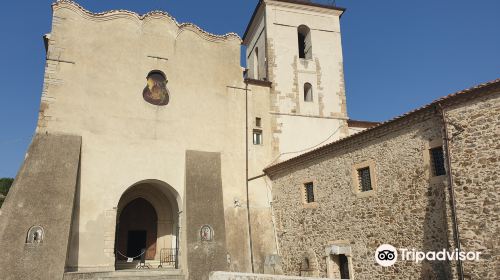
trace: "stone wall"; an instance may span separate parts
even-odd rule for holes
[[[254,274],[243,273],[225,272],[212,272],[209,279],[212,280],[274,280],[274,279],[278,280],[282,279],[283,280],[318,280],[323,278],[314,278],[296,277],[282,276],[276,275]]]
[[[488,94],[480,98],[471,100],[464,104],[458,104],[446,110],[450,143],[450,154],[455,194],[457,205],[457,218],[462,250],[481,252],[480,262],[463,262],[465,279],[498,279],[500,275],[500,224],[500,194],[498,190],[500,182],[499,170],[500,166],[500,90],[498,86],[488,90]]]
[[[450,250],[453,242],[449,240],[449,210],[446,206],[449,195],[445,186],[446,176],[431,177],[428,152],[430,145],[441,139],[441,121],[438,114],[430,109],[415,115],[411,118],[384,126],[385,133],[376,135],[372,133],[364,137],[354,137],[335,149],[300,166],[293,168],[273,177],[273,192],[274,204],[277,214],[278,234],[283,262],[283,269],[287,275],[301,275],[301,268],[305,257],[316,266],[312,272],[322,277],[330,276],[326,272],[334,273],[334,269],[327,268],[327,257],[325,251],[326,246],[337,245],[346,249],[350,269],[350,276],[359,279],[380,279],[390,277],[394,279],[441,279],[450,278],[452,274],[451,264],[445,262],[419,263],[399,261],[392,267],[383,268],[375,262],[374,253],[380,244],[390,244],[397,248],[414,248],[424,251]],[[359,193],[353,187],[357,170],[353,167],[365,164],[373,170],[372,183],[375,190],[365,193]],[[315,202],[306,205],[303,200],[303,189],[306,182],[314,182]]]

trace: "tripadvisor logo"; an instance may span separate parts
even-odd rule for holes
[[[396,263],[398,254],[396,248],[391,245],[387,244],[382,244],[384,245],[379,246],[376,251],[375,254],[375,259],[378,264],[382,266],[387,267],[394,265]]]
[[[375,259],[378,264],[382,266],[387,267],[394,265],[398,259],[398,255],[400,255],[400,260],[405,261],[411,261],[417,263],[424,261],[442,261],[447,260],[451,261],[455,260],[466,261],[479,261],[480,252],[469,252],[459,251],[457,248],[453,251],[447,251],[444,249],[440,251],[430,251],[426,252],[418,251],[415,249],[411,249],[411,250],[403,248],[399,249],[399,254],[397,249],[391,245],[387,244],[383,244],[377,248],[375,255]]]

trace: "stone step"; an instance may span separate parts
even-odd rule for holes
[[[115,266],[117,271],[118,270],[137,269],[139,265],[140,260],[135,260],[135,261],[128,263],[130,262],[122,261],[116,262]],[[154,260],[147,260],[146,263],[146,268],[153,269],[158,269],[160,265],[160,261]],[[162,268],[174,268],[174,264],[163,264]]]
[[[69,272],[64,274],[64,280],[107,280],[111,279],[114,280],[118,279],[131,280],[141,280],[150,279],[155,280],[168,279],[185,280],[184,276],[181,270],[171,269],[146,269],[134,270],[125,270],[110,272]]]

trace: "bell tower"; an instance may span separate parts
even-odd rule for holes
[[[244,36],[243,43],[247,48],[246,54],[248,71],[247,78],[257,80],[264,80],[272,83],[270,94],[270,112],[272,119],[273,153],[282,155],[281,160],[295,156],[312,148],[332,142],[348,135],[346,104],[340,25],[340,19],[345,9],[303,0],[260,0]]]

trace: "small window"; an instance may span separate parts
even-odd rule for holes
[[[362,168],[357,170],[358,172],[358,176],[360,191],[363,192],[373,190],[371,180],[370,172],[370,168],[368,167],[364,168]]]
[[[256,145],[262,145],[263,143],[262,130],[254,130],[253,133],[253,144]]]
[[[309,83],[305,83],[304,86],[304,101],[307,102],[313,102],[313,94],[312,85]]]
[[[311,34],[310,30],[307,26],[303,25],[302,25],[298,27],[298,42],[299,54],[299,58],[306,59],[312,59],[312,51]]]
[[[441,176],[446,174],[446,172],[444,162],[444,155],[442,146],[430,149],[431,162],[432,166],[433,174],[435,176]]]
[[[306,203],[311,203],[315,202],[314,193],[314,184],[311,182],[304,184],[306,199]]]
[[[255,123],[256,127],[261,127],[262,126],[261,122],[261,118],[257,117],[255,120]]]

